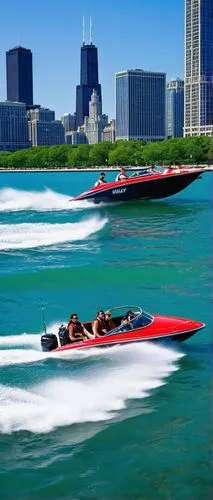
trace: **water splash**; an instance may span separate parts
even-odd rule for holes
[[[22,249],[33,248],[44,246],[48,246],[56,244],[60,244],[66,242],[71,242],[84,240],[93,234],[103,229],[107,222],[106,218],[101,219],[97,217],[93,217],[86,220],[74,223],[57,224],[41,223],[4,224],[1,225],[0,240],[0,250]]]
[[[78,372],[78,374],[71,372],[69,376],[51,378],[42,383],[38,383],[24,389],[10,386],[0,385],[0,432],[7,433],[23,430],[39,433],[49,432],[58,427],[87,422],[95,422],[106,421],[116,417],[126,408],[128,400],[147,398],[153,390],[165,384],[165,379],[174,371],[178,369],[177,362],[183,355],[167,348],[148,343],[144,343],[137,346],[115,346],[111,349],[93,349],[83,353],[89,357],[102,357],[102,363],[95,364],[86,373]],[[29,350],[27,356],[31,356],[33,351],[38,356],[52,354]],[[76,353],[71,353],[71,357],[76,359]],[[104,359],[110,360],[110,364],[104,363]],[[79,358],[83,354],[78,352]],[[22,349],[19,355],[23,355]]]
[[[32,334],[22,333],[24,334],[16,335],[10,335],[0,336],[0,348],[5,347],[12,347],[16,346],[21,347],[26,347],[30,346],[36,348],[40,345],[40,335],[38,334]]]
[[[84,201],[72,201],[72,197],[56,192],[50,189],[46,189],[40,192],[36,191],[24,191],[11,188],[5,188],[0,190],[0,211],[4,212],[11,211],[24,211],[28,210],[35,211],[48,211],[71,210],[83,209],[95,207],[95,206],[92,202]]]

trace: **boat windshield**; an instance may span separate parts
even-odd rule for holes
[[[153,172],[156,173],[160,174],[164,172],[165,168],[164,168],[160,166],[155,165],[153,168]]]
[[[154,165],[142,169],[135,172],[131,175],[132,178],[135,177],[148,175],[157,174],[162,174],[164,172],[165,168],[160,166]]]
[[[139,329],[137,328],[142,328],[152,323],[153,317],[148,313],[144,311],[138,306],[123,306],[114,308],[109,311],[111,318],[112,325],[112,329],[105,335],[114,335],[119,333]]]
[[[152,174],[152,173],[149,168],[148,168],[134,172],[131,176],[131,178],[137,177],[139,176],[143,176]]]

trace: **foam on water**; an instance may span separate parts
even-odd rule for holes
[[[28,347],[26,346],[31,346],[35,348],[36,348],[40,346],[40,335],[36,334],[30,334],[24,333],[20,335],[10,335],[0,336],[0,348],[4,347],[8,347],[19,346],[17,347],[23,346]]]
[[[56,244],[60,244],[66,242],[71,242],[84,240],[93,234],[103,229],[103,228],[107,222],[106,218],[93,217],[74,223],[55,224],[43,223],[32,223],[10,224],[1,224],[0,239],[0,250],[22,249],[33,248],[44,246],[48,246]]]
[[[47,358],[46,353],[40,352],[36,350],[15,349],[13,350],[9,349],[5,349],[0,351],[0,366],[8,366],[26,363],[31,363],[43,360],[43,359]]]
[[[0,336],[0,367],[21,364],[30,363],[46,359],[50,353],[43,353],[41,350],[41,334],[30,334],[24,333],[20,335],[10,335]],[[53,324],[54,332],[58,330],[58,324]]]
[[[37,211],[43,211],[72,210],[89,208],[96,207],[93,203],[85,200],[79,201],[72,201],[72,197],[56,192],[50,189],[46,189],[40,192],[36,191],[24,191],[11,188],[5,188],[0,190],[0,211],[24,211],[28,210]]]
[[[69,354],[70,360],[85,357],[91,358],[96,357],[101,358],[103,363],[93,364],[85,373],[79,372],[78,378],[71,373],[64,377],[56,376],[41,383],[35,384],[25,389],[0,384],[0,433],[8,433],[23,430],[40,433],[50,432],[57,427],[71,425],[77,423],[105,421],[116,417],[126,406],[129,399],[142,399],[148,397],[153,389],[157,388],[164,384],[166,379],[173,371],[178,369],[177,361],[183,355],[167,348],[148,343],[144,343],[136,346],[115,346],[110,349],[90,349]],[[7,364],[13,364],[16,356],[16,362],[34,362],[47,358],[55,358],[53,353],[42,353],[34,349],[9,349],[0,351],[4,358],[0,358],[3,363],[7,356]],[[104,362],[104,358],[110,360],[110,365]],[[23,344],[23,335],[21,345]]]

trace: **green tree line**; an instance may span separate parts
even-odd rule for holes
[[[194,137],[192,138],[178,138],[166,140],[161,142],[147,143],[140,141],[117,141],[112,144],[107,142],[103,142],[93,145],[84,144],[76,145],[42,146],[33,147],[25,150],[21,150],[14,152],[0,152],[0,168],[16,169],[35,168],[86,167],[99,166],[107,167],[108,166],[141,166],[155,164],[197,164],[210,162],[211,156],[211,141],[209,137]]]

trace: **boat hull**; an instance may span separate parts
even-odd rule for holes
[[[145,178],[141,177],[137,179],[131,178],[125,181],[109,183],[96,189],[91,189],[90,191],[86,192],[75,198],[75,200],[89,200],[95,203],[108,202],[122,202],[143,199],[143,200],[160,199],[171,196],[181,191],[191,184],[196,179],[200,176],[200,169],[196,171],[182,172],[177,174],[173,173],[164,175],[150,175]]]

